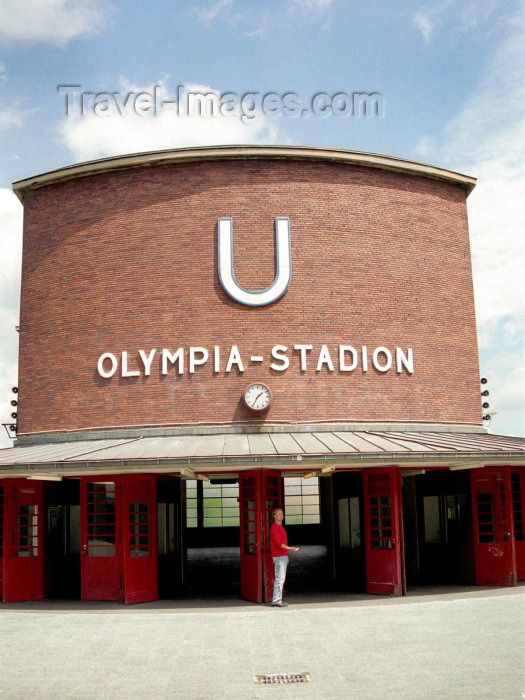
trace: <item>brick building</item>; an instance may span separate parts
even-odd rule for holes
[[[185,588],[191,558],[203,547],[220,557],[221,547],[237,548],[241,596],[256,603],[267,599],[273,571],[266,545],[271,508],[284,504],[288,529],[296,542],[322,548],[325,579],[339,588],[398,595],[419,582],[512,585],[525,577],[523,520],[525,440],[489,434],[483,426],[466,202],[475,182],[471,177],[390,157],[334,150],[260,146],[183,149],[113,158],[73,166],[14,183],[25,210],[16,442],[13,448],[0,451],[0,481],[3,504],[3,601],[65,596],[138,602],[179,595]]]

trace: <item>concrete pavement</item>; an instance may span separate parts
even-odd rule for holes
[[[190,700],[311,698],[340,700],[355,699],[452,700],[458,698],[512,700],[525,698],[525,587],[484,589],[475,588],[433,589],[395,599],[360,595],[334,600],[318,596],[289,597],[290,607],[281,609],[229,600],[169,601],[126,607],[117,603],[42,602],[0,606],[0,697],[12,699],[178,698]],[[254,674],[309,672],[311,682],[285,685],[255,685]]]

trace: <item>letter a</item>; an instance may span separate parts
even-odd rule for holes
[[[218,273],[220,282],[223,288],[230,297],[239,303],[250,306],[263,306],[271,304],[283,296],[290,283],[292,273],[290,219],[283,217],[277,217],[275,223],[276,275],[271,285],[264,290],[256,291],[250,291],[240,286],[236,281],[233,266],[233,220],[229,218],[218,218]]]

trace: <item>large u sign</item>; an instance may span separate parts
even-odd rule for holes
[[[290,283],[292,274],[291,247],[290,220],[285,217],[277,217],[275,223],[276,275],[271,285],[264,290],[256,291],[247,290],[238,284],[235,277],[233,266],[233,220],[229,218],[218,218],[218,275],[222,286],[229,296],[239,303],[250,306],[264,306],[274,302],[284,295]]]

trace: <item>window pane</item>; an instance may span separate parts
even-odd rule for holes
[[[186,523],[188,527],[237,527],[239,523],[239,504],[238,499],[239,489],[237,481],[233,481],[223,484],[213,484],[205,481],[200,486],[196,483],[191,497],[186,499]],[[202,520],[199,524],[199,512],[202,512]],[[187,490],[187,496],[191,494]]]
[[[288,516],[287,521],[286,521],[288,525],[297,524],[302,524],[302,516],[300,515],[294,515],[289,517]]]
[[[287,524],[316,524],[320,522],[319,494],[319,478],[306,479],[293,477],[295,478],[285,478],[284,488],[285,494],[285,516]]]

